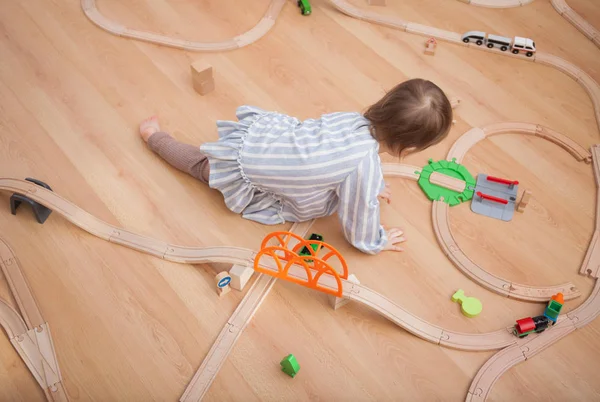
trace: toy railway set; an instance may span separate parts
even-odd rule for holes
[[[471,211],[505,221],[512,220],[515,210],[524,209],[531,193],[523,192],[522,202],[517,203],[518,181],[481,173],[475,178],[461,163],[468,149],[492,135],[516,133],[542,138],[561,146],[579,162],[591,163],[598,191],[597,203],[600,209],[600,145],[585,149],[567,137],[549,128],[536,124],[517,122],[507,122],[472,128],[457,139],[443,161],[431,161],[423,168],[402,164],[383,164],[384,175],[416,181],[432,204],[432,218],[435,235],[444,253],[461,272],[488,290],[513,299],[547,304],[542,314],[518,319],[512,324],[490,333],[458,333],[420,319],[386,297],[359,283],[349,272],[343,257],[318,234],[305,239],[313,221],[293,225],[291,231],[271,233],[263,241],[258,251],[236,247],[190,247],[174,245],[111,225],[99,219],[62,197],[47,184],[31,179],[0,178],[0,189],[11,193],[11,211],[16,214],[20,204],[28,203],[32,208],[40,225],[54,213],[94,236],[169,261],[186,264],[221,262],[252,269],[256,277],[247,293],[224,327],[182,396],[180,401],[197,401],[203,398],[236,343],[277,279],[287,280],[327,294],[336,305],[342,300],[360,303],[423,340],[445,347],[468,351],[500,350],[477,373],[466,396],[467,401],[485,401],[498,378],[511,367],[535,355],[572,332],[592,322],[600,313],[600,229],[597,216],[594,234],[579,272],[597,280],[590,296],[578,308],[561,315],[565,302],[580,297],[580,292],[571,282],[548,286],[530,286],[514,282],[489,273],[469,259],[457,244],[450,229],[449,208],[471,201]],[[0,241],[0,265],[19,308],[19,312],[0,300],[0,325],[50,401],[69,401],[58,365],[49,325],[39,311],[16,256],[5,241]],[[336,9],[351,17],[433,38],[432,47],[439,40],[543,64],[560,70],[578,82],[587,92],[592,102],[597,123],[600,128],[600,87],[589,75],[566,60],[537,51],[534,40],[517,36],[511,38],[475,31],[460,34],[406,21],[357,8],[343,0],[329,0]],[[102,29],[119,36],[187,50],[204,51],[234,50],[249,45],[264,36],[275,24],[286,0],[272,0],[264,16],[254,28],[229,40],[213,43],[193,42],[130,29],[107,19],[97,10],[95,0],[80,0],[86,16]],[[600,34],[561,0],[551,0],[555,9],[600,48]],[[523,6],[528,0],[470,0],[465,2],[475,5],[493,7]],[[292,354],[280,362],[284,372],[293,377],[301,368]],[[222,292],[233,283],[229,275],[218,277],[218,286]],[[298,0],[297,5],[304,16],[313,12],[309,1]],[[455,298],[463,304],[468,298],[458,291]]]

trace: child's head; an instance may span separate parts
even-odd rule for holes
[[[423,150],[442,141],[449,133],[452,123],[453,116],[451,103],[442,90],[430,81],[419,79],[411,79],[398,85],[390,91],[379,101],[368,108],[364,115],[372,124],[372,134],[392,155],[399,156],[406,150],[411,148],[415,151]]]

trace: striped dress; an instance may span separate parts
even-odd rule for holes
[[[280,224],[286,222],[298,222],[328,216],[337,212],[345,237],[353,246],[366,253],[375,254],[382,250],[387,241],[387,236],[380,223],[380,205],[377,197],[384,187],[378,144],[369,131],[369,121],[357,112],[341,112],[322,115],[319,119],[309,119],[302,121],[296,118],[250,106],[241,106],[236,111],[237,121],[217,121],[219,141],[204,144],[199,148],[208,158],[210,166],[209,186],[222,192],[227,208],[236,213],[241,213],[244,218],[266,224]]]

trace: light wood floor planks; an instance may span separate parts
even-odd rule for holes
[[[140,120],[157,112],[165,128],[181,139],[195,144],[216,139],[215,119],[233,119],[236,106],[247,103],[307,118],[334,110],[362,110],[399,81],[418,76],[434,80],[450,94],[462,98],[450,138],[425,152],[408,157],[404,162],[419,166],[444,157],[455,139],[472,127],[503,121],[528,121],[552,128],[586,147],[600,142],[600,137],[589,97],[577,83],[555,69],[440,42],[433,57],[423,54],[425,38],[355,20],[336,12],[325,0],[313,0],[313,15],[302,17],[292,0],[286,5],[272,32],[251,46],[231,52],[207,54],[180,51],[115,37],[95,27],[82,13],[78,0],[0,0],[0,175],[4,177],[35,177],[48,183],[63,196],[105,221],[173,243],[188,245],[230,245],[257,248],[266,232],[291,226],[266,227],[245,220],[227,210],[220,195],[167,166],[145,148],[135,131]],[[7,193],[0,195],[0,234],[14,249],[45,317],[50,323],[66,389],[73,401],[178,400],[243,294],[233,292],[223,299],[217,298],[212,277],[223,266],[190,266],[166,262],[95,238],[54,215],[40,226],[25,207],[16,217],[9,213]],[[350,304],[335,312],[329,307],[326,296],[280,280],[243,334],[206,397],[209,401],[234,400],[464,400],[474,374],[494,352],[470,353],[444,349],[420,340],[363,307]],[[521,283],[545,285],[571,281],[582,290],[582,298],[566,303],[566,312],[578,306],[590,292],[594,282],[576,274],[593,231],[596,191],[590,165],[578,163],[562,149],[541,139],[508,134],[481,141],[462,161],[470,171],[515,179],[534,194],[526,211],[507,223],[472,214],[467,204],[450,211],[451,228],[465,254],[490,272]],[[431,222],[431,205],[414,182],[390,178],[394,202],[381,208],[384,224],[404,226],[408,240],[405,253],[366,256],[351,248],[343,239],[335,216],[317,221],[313,229],[342,252],[360,281],[430,322],[461,332],[489,332],[512,324],[515,319],[539,314],[544,306],[507,300],[474,284],[451,264],[437,245]],[[485,9],[450,0],[388,0],[388,6],[372,9],[410,21],[459,32],[475,30],[534,38],[539,49],[574,63],[600,82],[600,51],[543,0],[510,10]],[[600,323],[596,321],[507,373],[494,387],[490,400],[595,400],[600,395]],[[177,1],[97,0],[103,14],[128,26],[194,40],[223,40],[249,29],[259,20],[270,1],[202,0]],[[43,394],[5,336],[0,336],[0,401],[43,401]],[[189,63],[203,57],[215,67],[216,91],[203,98],[194,93],[189,80]],[[483,314],[467,320],[449,297],[459,287],[484,302]],[[600,11],[593,0],[569,0],[569,5],[598,28]],[[297,356],[302,369],[294,380],[281,373],[278,361],[290,352]],[[5,282],[0,280],[0,298],[9,296]],[[361,0],[352,0],[359,7],[369,7]]]

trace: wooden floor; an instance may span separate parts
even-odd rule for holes
[[[247,221],[227,210],[221,195],[162,163],[135,134],[140,120],[154,113],[176,138],[196,144],[216,139],[216,119],[234,119],[236,106],[250,104],[306,118],[333,111],[362,110],[398,82],[413,77],[430,78],[450,94],[462,98],[449,139],[404,161],[419,166],[444,157],[455,139],[472,127],[505,121],[525,121],[549,126],[587,147],[600,141],[600,135],[588,95],[574,80],[552,68],[440,42],[434,57],[423,55],[425,38],[355,20],[336,12],[326,0],[313,0],[313,15],[301,16],[293,0],[286,4],[273,30],[257,43],[236,51],[221,53],[191,53],[115,37],[95,27],[82,13],[78,0],[0,0],[0,177],[33,177],[47,182],[58,193],[105,221],[173,243],[185,245],[228,245],[258,248],[264,234],[291,226],[268,227]],[[46,319],[50,323],[65,386],[73,401],[177,401],[245,291],[218,299],[212,278],[224,266],[184,265],[167,262],[93,237],[55,215],[39,226],[28,209],[11,216],[8,206],[10,194],[0,194],[0,234],[14,249]],[[280,280],[251,322],[205,398],[210,401],[299,400],[353,401],[384,400],[463,401],[475,373],[494,352],[472,353],[449,350],[418,339],[368,309],[351,304],[334,313],[323,294]],[[591,166],[577,162],[562,149],[541,139],[508,134],[483,141],[470,150],[463,162],[472,173],[486,173],[521,181],[520,188],[534,191],[528,209],[508,223],[473,214],[467,204],[450,209],[452,228],[465,253],[490,272],[525,284],[548,285],[571,281],[582,290],[582,298],[566,303],[565,312],[577,307],[588,295],[594,282],[577,274],[594,226],[596,192]],[[382,207],[382,223],[406,229],[406,252],[366,256],[345,243],[335,215],[318,221],[313,229],[344,253],[351,271],[365,284],[432,323],[460,332],[487,332],[511,325],[516,319],[541,313],[543,305],[508,300],[481,288],[458,271],[439,249],[432,228],[430,204],[415,182],[392,179],[393,203]],[[538,49],[570,60],[600,82],[600,50],[556,12],[547,0],[511,10],[485,9],[450,0],[388,0],[388,7],[372,9],[410,21],[459,32],[470,30],[534,38]],[[585,401],[600,399],[600,324],[598,320],[503,375],[491,392],[492,401],[538,400]],[[96,0],[103,14],[130,27],[194,40],[218,41],[246,31],[260,19],[269,1],[203,0]],[[43,401],[43,393],[5,336],[0,336],[0,401]],[[216,91],[202,98],[194,92],[189,81],[189,64],[202,57],[215,67]],[[464,318],[450,297],[458,287],[483,301],[484,312],[475,319]],[[600,4],[594,0],[570,0],[568,4],[600,29]],[[297,357],[302,368],[294,380],[280,372],[279,360],[291,352]],[[9,297],[6,282],[1,281],[0,297]],[[355,5],[367,8],[365,0],[352,0]]]

